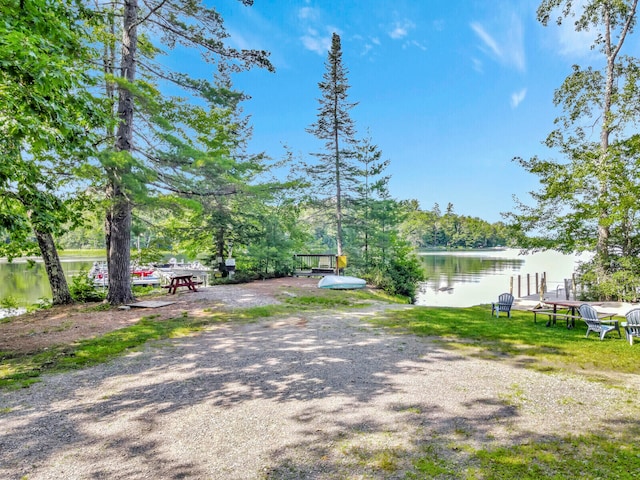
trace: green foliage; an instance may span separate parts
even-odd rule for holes
[[[19,304],[16,298],[10,295],[3,297],[0,301],[0,308],[11,310],[17,309],[19,306]]]
[[[325,65],[326,70],[322,81],[318,84],[321,95],[317,117],[317,121],[306,130],[317,138],[325,141],[323,152],[312,154],[319,160],[312,165],[307,165],[305,169],[315,188],[315,198],[323,201],[328,211],[333,210],[334,214],[328,216],[331,224],[335,226],[337,253],[343,255],[343,209],[357,182],[358,170],[354,162],[356,140],[354,123],[350,116],[350,110],[357,104],[348,102],[348,71],[342,61],[342,52],[340,36],[333,32],[332,42]]]
[[[397,295],[409,298],[411,302],[415,301],[417,290],[417,284],[424,279],[424,271],[421,262],[414,254],[409,246],[399,243],[389,250],[389,260],[377,264],[363,275],[370,282],[392,295]]]
[[[611,300],[636,303],[640,296],[640,260],[636,257],[619,257],[616,262],[608,272],[601,272],[597,264],[593,261],[580,265],[579,270],[579,281],[582,292],[582,299],[587,300]]]
[[[52,308],[53,304],[52,298],[40,297],[36,303],[32,305],[28,308],[29,311],[46,310]]]
[[[72,298],[76,301],[82,302],[84,303],[89,302],[102,301],[105,297],[105,293],[96,289],[91,278],[89,277],[86,269],[81,269],[77,275],[73,276],[69,288]]]
[[[515,246],[512,240],[512,235],[508,227],[501,222],[497,222],[492,224],[479,218],[455,214],[452,205],[445,215],[441,215],[439,205],[435,204],[432,210],[421,210],[417,200],[405,202],[407,215],[401,226],[402,235],[416,248],[490,248],[498,246]]]
[[[614,295],[613,275],[628,285],[628,274],[637,275],[632,270],[623,275],[617,265],[621,257],[636,257],[640,251],[640,233],[638,223],[640,180],[638,165],[639,140],[633,132],[638,119],[640,81],[638,59],[622,54],[625,43],[631,43],[637,18],[637,2],[624,1],[606,2],[595,0],[576,2],[569,0],[543,0],[538,9],[538,18],[545,26],[556,14],[558,24],[570,19],[577,31],[592,30],[600,33],[594,37],[593,50],[600,53],[593,66],[574,65],[572,71],[555,93],[554,104],[562,108],[564,114],[555,120],[556,128],[548,135],[545,144],[564,156],[562,160],[545,160],[535,157],[528,160],[514,158],[526,171],[539,177],[541,188],[531,193],[533,206],[517,200],[517,212],[505,214],[522,245],[529,248],[554,248],[565,252],[586,250],[595,252],[593,266],[597,272],[589,281],[605,282],[602,286],[592,285],[592,292],[608,297]]]

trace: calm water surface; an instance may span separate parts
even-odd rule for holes
[[[579,262],[587,260],[589,256],[567,255],[551,251],[521,255],[518,249],[505,249],[503,250],[484,250],[441,252],[421,252],[420,257],[426,267],[427,281],[422,284],[416,303],[425,306],[439,306],[464,307],[489,303],[496,300],[498,295],[509,290],[510,278],[519,275],[523,276],[522,291],[526,296],[525,276],[531,274],[531,294],[535,293],[534,275],[546,272],[548,289],[553,290],[564,282],[564,278],[569,278]],[[514,292],[517,287],[514,278]]]
[[[417,301],[417,305],[440,306],[455,306],[462,307],[490,303],[501,293],[509,290],[509,278],[519,274],[524,277],[528,272],[532,277],[537,273],[547,272],[549,289],[553,289],[562,284],[564,278],[569,278],[580,260],[586,259],[575,255],[564,255],[557,252],[541,252],[522,256],[517,249],[505,249],[505,250],[434,252],[423,252],[420,256],[426,268],[428,280],[422,284]],[[21,306],[27,306],[38,302],[39,298],[52,298],[43,263],[37,262],[31,267],[24,261],[17,260],[12,263],[0,260],[0,300],[11,297]],[[94,261],[105,259],[99,258],[62,257],[62,264],[68,280],[82,269],[89,270]]]
[[[0,300],[10,297],[16,300],[19,305],[26,306],[37,303],[40,298],[51,298],[51,292],[44,265],[40,260],[31,265],[23,260],[17,259],[10,263],[0,259]],[[69,283],[71,280],[71,276],[79,273],[83,268],[88,271],[95,260],[102,260],[106,258],[66,257],[61,257],[62,266]]]

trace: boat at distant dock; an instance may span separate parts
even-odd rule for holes
[[[162,275],[152,267],[146,266],[137,266],[133,265],[130,269],[132,286],[160,286],[162,283]],[[103,287],[108,287],[108,271],[106,262],[95,262],[87,275],[93,280],[94,286]]]

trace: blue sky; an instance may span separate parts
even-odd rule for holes
[[[253,97],[242,106],[251,117],[254,135],[249,147],[253,152],[263,151],[275,158],[283,157],[285,143],[297,155],[308,160],[310,152],[319,152],[319,143],[304,130],[315,121],[320,93],[317,86],[323,75],[332,32],[341,35],[344,64],[349,72],[350,100],[359,103],[351,112],[361,138],[368,132],[390,163],[390,192],[395,199],[417,199],[425,211],[438,202],[443,210],[450,201],[458,214],[477,216],[492,222],[500,220],[500,213],[514,209],[513,194],[527,200],[527,192],[537,188],[537,180],[511,160],[516,156],[559,157],[542,145],[560,111],[553,106],[553,92],[570,72],[571,64],[588,62],[590,40],[567,27],[543,26],[536,21],[537,0],[500,1],[450,0],[343,0],[256,0],[251,8],[235,0],[218,0],[212,2],[225,20],[231,47],[268,49],[277,73],[255,70],[234,75],[234,86]]]

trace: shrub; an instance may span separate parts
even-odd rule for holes
[[[408,297],[412,303],[415,301],[418,283],[424,279],[424,271],[420,262],[408,246],[404,246],[395,249],[388,262],[374,266],[368,273],[363,275],[368,281],[392,295],[398,295]]]
[[[87,302],[102,301],[106,296],[105,292],[96,290],[92,280],[88,275],[86,269],[81,269],[79,273],[73,277],[69,288],[72,298],[76,301],[85,303]]]

